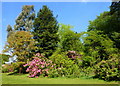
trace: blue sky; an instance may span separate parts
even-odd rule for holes
[[[86,31],[87,29],[88,24],[89,26],[89,21],[92,20],[93,20],[97,17],[96,16],[105,11],[109,11],[109,7],[111,4],[111,2],[2,2],[2,38],[0,43],[2,43],[2,45],[0,45],[0,54],[1,52],[1,51],[5,44],[7,34],[6,29],[8,24],[11,24],[9,25],[14,26],[15,22],[15,20],[21,11],[23,5],[34,5],[34,6],[36,13],[41,9],[43,5],[47,5],[53,12],[54,16],[58,15],[57,21],[60,23],[67,24],[69,24],[75,27],[72,29],[77,32],[79,32]]]

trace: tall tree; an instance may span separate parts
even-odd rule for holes
[[[83,33],[77,33],[71,30],[72,27],[73,29],[73,26],[61,24],[60,23],[58,32],[60,41],[58,43],[59,47],[61,50],[62,51],[66,51],[71,50],[80,52],[78,51],[82,51],[83,48],[82,43],[80,40],[80,38],[82,34]]]
[[[89,35],[86,37],[84,37],[84,45],[85,47],[84,51],[86,55],[85,59],[90,59],[93,61],[89,61],[94,64],[95,64],[103,60],[107,60],[111,58],[112,56],[118,52],[116,48],[114,48],[114,42],[106,35],[104,35],[102,31],[94,30],[95,31],[90,31],[85,34]],[[90,56],[90,58],[86,57],[89,56]]]
[[[33,21],[35,17],[34,8],[34,6],[32,5],[25,5],[22,7],[22,11],[18,17],[15,22],[17,23],[14,25],[14,29],[11,29],[13,28],[9,25],[8,24],[7,31],[8,33],[7,38],[7,42],[3,51],[4,52],[9,52],[13,55],[11,56],[17,56],[17,60],[20,61],[22,61],[27,62],[25,61],[30,60],[29,55],[33,54],[32,53],[32,50],[36,48],[34,47],[34,43],[33,34],[32,36],[31,32],[33,28]]]
[[[120,49],[120,29],[119,31],[120,25],[120,1],[118,2],[112,2],[111,6],[110,7],[110,11],[101,13],[99,17],[98,15],[97,18],[95,20],[91,21],[90,20],[90,25],[88,27],[88,31],[94,30],[98,30],[103,31],[103,34],[107,34],[110,39],[112,39],[112,41],[114,41],[115,48],[116,47]]]
[[[22,7],[22,11],[19,15],[15,22],[17,23],[14,25],[14,29],[16,30],[20,30],[19,31],[21,30],[26,31],[31,31],[33,27],[33,21],[35,17],[35,15],[34,6],[32,5],[25,5]]]
[[[31,50],[34,49],[35,49],[34,44],[34,39],[30,39],[34,36],[30,34],[32,33],[25,31],[18,31],[13,33],[7,38],[7,42],[3,51],[3,52],[7,52],[12,53],[12,56],[17,56],[17,61],[21,62],[19,61],[27,62],[25,61],[32,59],[30,58],[29,57],[30,53],[31,55]]]
[[[48,7],[44,5],[42,9],[41,8],[37,15],[37,18],[35,18],[34,25],[34,29],[33,34],[34,32],[34,37],[37,43],[36,44],[37,48],[38,46],[38,50],[36,52],[44,53],[46,56],[47,57],[51,55],[52,55],[52,53],[56,50],[58,39],[58,34],[57,36],[58,28],[58,24],[56,18],[57,17],[54,17],[52,12]]]

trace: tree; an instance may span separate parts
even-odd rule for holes
[[[104,34],[109,34],[115,30],[113,28],[117,25],[116,24],[114,21],[115,21],[113,17],[110,15],[109,16],[109,12],[104,12],[100,14],[101,15],[96,17],[98,18],[94,19],[96,20],[90,21],[90,25],[88,27],[88,31],[94,30],[98,30],[103,31]],[[115,26],[113,26],[114,24]]]
[[[95,76],[102,79],[107,80],[119,80],[119,68],[120,64],[118,64],[120,55],[119,51],[120,49],[120,29],[119,31],[120,25],[120,1],[116,2],[112,2],[111,6],[110,7],[110,11],[104,12],[99,15],[101,16],[97,16],[96,20],[90,21],[90,25],[88,27],[87,35],[84,40],[85,52],[86,56],[83,59],[83,64],[84,66],[87,62],[87,66],[94,66],[95,70]]]
[[[34,25],[34,32],[33,30],[34,37],[37,43],[36,44],[37,48],[38,46],[38,50],[36,52],[44,53],[46,57],[50,56],[56,49],[58,40],[58,36],[57,34],[58,30],[58,26],[56,18],[54,17],[52,12],[48,7],[44,5],[42,9],[41,8],[37,15],[37,18],[35,18]]]
[[[102,31],[98,31],[96,30],[94,31],[90,31],[85,34],[89,35],[86,37],[84,37],[84,44],[85,48],[84,53],[85,51],[86,57],[85,58],[89,58],[87,56],[88,56],[92,57],[88,59],[90,59],[93,61],[90,61],[94,64],[98,63],[103,60],[107,60],[111,58],[112,56],[113,55],[117,53],[118,51],[118,49],[114,48],[114,42],[106,35],[104,35]]]
[[[28,60],[31,60],[31,58],[29,58],[30,53],[31,55],[31,50],[34,49],[35,49],[34,44],[34,39],[30,39],[34,36],[33,35],[32,36],[30,32],[22,31],[17,31],[13,33],[7,38],[7,44],[6,44],[4,49],[3,52],[7,52],[12,53],[12,56],[17,56],[17,61],[20,62],[20,61],[25,62]]]
[[[80,52],[78,51],[82,51],[83,48],[82,43],[80,40],[80,38],[83,33],[77,33],[71,30],[71,28],[74,28],[72,26],[68,25],[61,24],[58,26],[60,26],[58,31],[60,42],[58,42],[59,47],[62,51],[66,51],[71,50]]]
[[[7,44],[5,46],[5,50],[4,48],[3,52],[9,52],[13,55],[11,56],[17,56],[17,60],[20,61],[27,62],[25,61],[30,60],[29,55],[32,55],[32,50],[36,48],[34,47],[34,43],[33,34],[32,36],[31,32],[33,28],[33,21],[35,17],[34,8],[34,6],[32,5],[25,5],[22,7],[22,11],[18,17],[15,22],[17,23],[14,25],[14,29],[11,29],[13,28],[9,25],[8,24],[7,31],[8,32],[7,39]]]
[[[120,14],[120,1],[116,2],[112,2],[111,6],[110,7],[110,11],[111,15],[115,13]],[[119,14],[118,16],[120,16]]]
[[[113,18],[115,21],[114,22],[115,24],[112,24],[114,27],[113,30],[117,30],[117,31],[115,31],[112,33],[111,38],[114,41],[117,48],[119,48],[120,49],[120,30],[119,29],[120,28],[120,1],[117,2],[112,2],[111,6],[110,6],[110,15],[113,16]],[[116,24],[116,25],[115,25]]]
[[[32,5],[25,5],[22,7],[22,11],[18,17],[15,22],[16,22],[16,25],[14,25],[14,29],[17,30],[22,31],[20,30],[27,31],[31,31],[33,27],[33,21],[35,17],[34,8],[34,6]]]
[[[103,34],[107,34],[109,38],[113,41],[114,41],[114,43],[115,47],[120,49],[120,39],[119,41],[120,37],[120,29],[119,31],[120,25],[120,1],[116,2],[112,2],[111,6],[110,7],[110,11],[101,13],[99,17],[98,15],[97,18],[95,20],[91,21],[90,20],[90,25],[88,27],[88,31],[94,30],[98,30],[103,31]]]
[[[119,31],[120,25],[120,21],[118,21],[116,15],[110,15],[110,12],[105,12],[103,13],[94,20],[92,21],[90,21],[90,25],[88,27],[88,32],[91,31],[97,30],[98,31],[102,31],[103,33],[101,34],[104,34],[108,36],[113,42],[114,40],[114,45],[116,46],[113,46],[120,49],[120,39],[119,41],[120,35],[120,29]]]

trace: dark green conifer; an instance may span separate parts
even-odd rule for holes
[[[34,30],[33,34],[34,32],[34,37],[36,41],[36,45],[38,48],[37,52],[44,53],[46,57],[50,56],[56,49],[58,40],[58,34],[57,36],[58,28],[58,23],[56,19],[56,17],[54,17],[52,12],[47,6],[43,6],[42,10],[41,8],[37,15],[37,18],[35,18],[34,25]]]

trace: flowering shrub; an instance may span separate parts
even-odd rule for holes
[[[66,52],[65,54],[64,52],[60,54],[55,52],[50,58],[56,65],[55,64],[54,69],[51,70],[49,74],[49,77],[53,77],[51,78],[58,77],[69,77],[67,78],[74,77],[79,77],[80,73],[79,67],[76,63],[75,60],[71,60],[71,58],[69,58],[66,56]]]
[[[98,78],[109,81],[115,80],[120,81],[120,68],[119,59],[116,59],[114,58],[109,60],[103,61],[102,61],[96,66],[95,73],[95,77]]]
[[[27,70],[25,71],[28,72],[29,72],[29,77],[38,77],[38,76],[43,74],[44,76],[48,76],[49,70],[53,68],[55,64],[53,64],[51,60],[49,60],[45,57],[39,53],[38,52],[35,56],[34,58],[33,56],[34,59],[28,63],[24,65],[24,67],[28,66]]]

